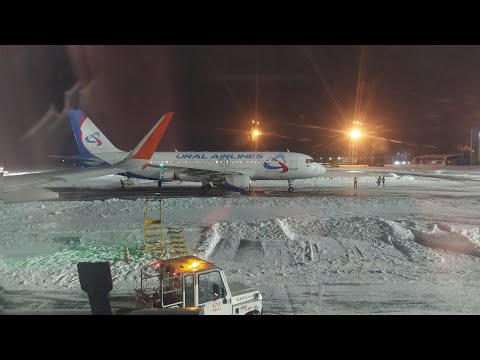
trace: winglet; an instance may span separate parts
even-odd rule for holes
[[[174,114],[173,112],[168,112],[162,117],[142,140],[129,155],[127,159],[135,159],[150,160],[165,132]]]

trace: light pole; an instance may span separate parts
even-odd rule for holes
[[[480,151],[480,128],[474,128],[472,129],[471,130],[471,134],[470,155],[470,165],[477,165],[479,160],[479,156],[478,152]]]
[[[355,128],[356,129],[352,129],[349,133],[350,141],[350,158],[351,156],[352,163],[357,164],[357,143],[358,139],[363,135],[359,129]]]

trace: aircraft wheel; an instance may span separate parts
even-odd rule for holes
[[[288,190],[290,192],[294,192],[294,188],[293,187],[289,187]]]

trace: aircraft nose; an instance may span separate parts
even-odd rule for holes
[[[316,171],[318,174],[319,175],[325,174],[326,172],[326,168],[322,165],[318,163],[316,163],[315,166]]]

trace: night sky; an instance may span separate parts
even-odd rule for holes
[[[174,111],[175,115],[158,150],[237,151],[250,150],[249,136],[237,130],[248,130],[252,119],[260,120],[261,130],[272,135],[263,137],[258,150],[291,150],[318,156],[347,154],[345,135],[338,130],[347,130],[354,119],[361,119],[372,136],[364,143],[377,154],[388,156],[406,147],[398,142],[411,145],[407,148],[418,153],[456,153],[458,144],[470,143],[470,128],[480,126],[480,46],[219,46],[61,46],[0,46],[0,158],[9,167],[46,164],[47,155],[76,154],[77,150],[66,111],[77,106],[83,108],[118,148],[131,150],[165,112]],[[70,95],[65,96],[65,92],[75,86]]]

